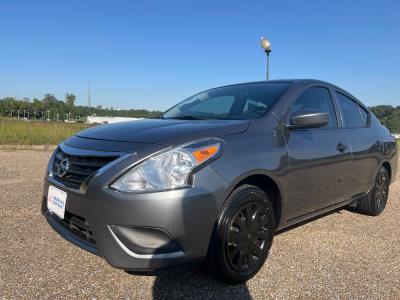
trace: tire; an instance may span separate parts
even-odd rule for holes
[[[384,210],[386,206],[388,197],[390,180],[388,172],[385,167],[381,166],[378,172],[376,177],[374,186],[366,196],[362,199],[358,201],[357,206],[357,211],[363,214],[373,216],[377,216],[381,214]]]
[[[263,265],[268,255],[273,239],[275,228],[275,220],[273,207],[269,197],[264,191],[257,187],[245,184],[234,190],[227,200],[220,214],[214,229],[210,243],[207,261],[209,266],[216,277],[230,284],[242,283],[253,277]]]

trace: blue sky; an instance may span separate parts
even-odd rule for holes
[[[58,1],[29,1],[1,0],[0,5],[0,97],[11,96],[17,97],[42,98],[45,93],[53,93],[61,100],[68,91],[76,94],[78,104],[87,104],[87,80],[92,82],[92,99],[94,104],[117,108],[128,108],[165,109],[177,102],[201,90],[225,84],[265,79],[265,56],[259,45],[260,36],[267,36],[272,42],[271,65],[271,79],[292,78],[317,78],[340,85],[369,105],[387,104],[400,105],[400,1],[324,1],[234,1],[84,1],[80,0]]]

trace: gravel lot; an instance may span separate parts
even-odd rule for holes
[[[136,299],[153,298],[251,298],[258,299],[319,298],[335,298],[400,299],[400,181],[395,182],[391,187],[389,203],[384,214],[379,217],[367,217],[344,210],[339,211],[276,236],[269,258],[259,274],[245,285],[229,286],[216,282],[205,272],[198,268],[169,270],[150,275],[131,275],[111,267],[103,260],[80,249],[65,241],[50,229],[40,213],[40,204],[42,193],[42,179],[50,151],[0,151],[0,298],[132,298]]]

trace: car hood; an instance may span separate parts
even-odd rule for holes
[[[82,131],[76,134],[78,137],[101,140],[124,142],[145,143],[151,143],[165,145],[176,145],[198,139],[209,137],[221,137],[227,135],[239,133],[246,131],[249,125],[249,120],[186,120],[164,119],[145,119],[141,120],[117,123],[98,126]]]

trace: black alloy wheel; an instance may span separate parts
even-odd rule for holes
[[[357,208],[358,212],[368,215],[375,216],[380,215],[384,210],[386,206],[388,198],[389,191],[390,179],[389,174],[387,170],[384,166],[381,166],[378,171],[375,180],[374,186],[366,196],[362,199],[358,201]]]
[[[228,198],[221,212],[212,236],[208,256],[208,264],[216,276],[226,282],[231,283],[239,283],[244,282],[254,276],[263,265],[268,255],[273,239],[275,228],[275,218],[273,206],[270,200],[272,196],[268,196],[263,190],[255,186],[245,184],[235,189]]]
[[[246,271],[252,268],[262,257],[263,250],[267,246],[269,238],[268,218],[266,208],[256,202],[249,202],[242,207],[231,222],[229,229],[227,233],[226,242],[227,257],[230,264],[236,271]]]
[[[389,187],[389,179],[386,170],[380,170],[377,176],[374,190],[375,194],[375,202],[376,208],[377,210],[382,211],[385,207],[387,202]]]

